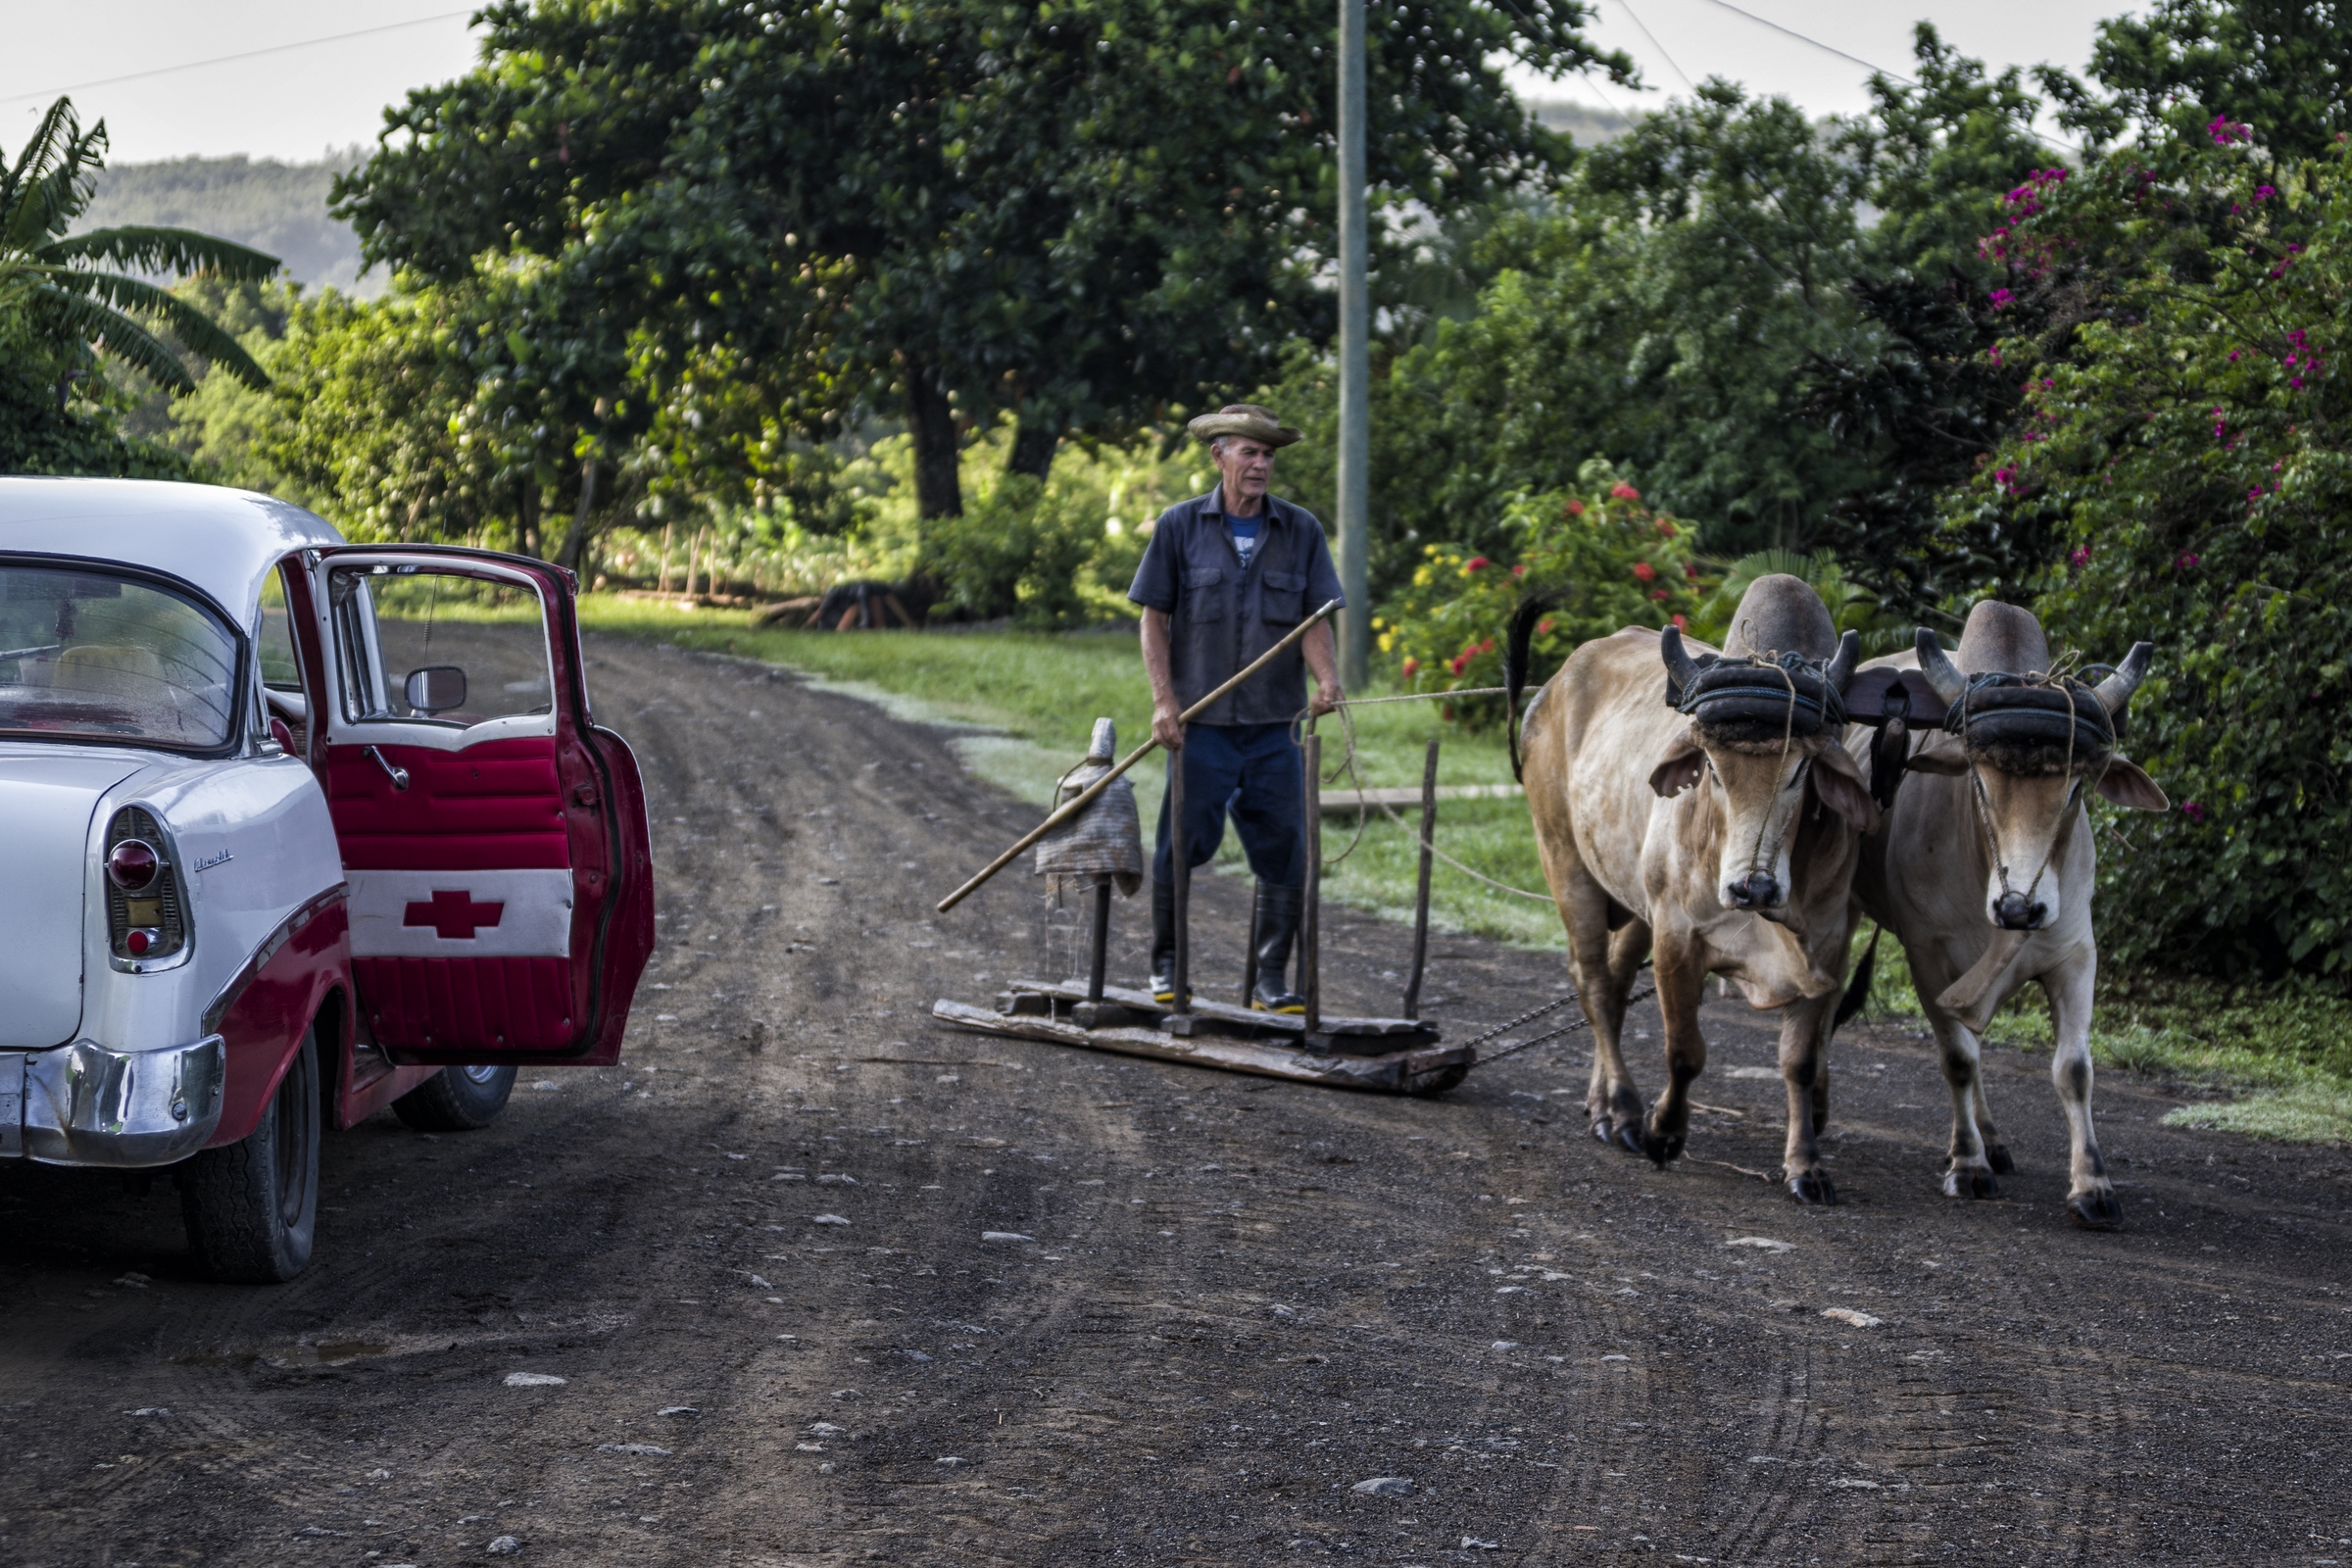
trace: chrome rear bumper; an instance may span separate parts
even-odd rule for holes
[[[0,1054],[0,1157],[23,1157],[60,1165],[133,1168],[170,1164],[196,1152],[209,1141],[220,1119],[225,1067],[223,1041],[217,1034],[191,1045],[122,1054],[86,1040],[45,1052]]]

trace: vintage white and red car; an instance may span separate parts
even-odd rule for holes
[[[484,1126],[503,1109],[518,1065],[605,1065],[616,1060],[634,990],[654,943],[652,868],[642,781],[631,752],[590,712],[570,572],[534,559],[451,547],[352,545],[316,514],[267,496],[188,483],[0,477],[0,831],[8,869],[0,908],[0,1154],[65,1165],[172,1169],[197,1260],[218,1279],[282,1281],[303,1269],[313,1249],[322,1124],[345,1129],[389,1104],[413,1127],[453,1130]]]

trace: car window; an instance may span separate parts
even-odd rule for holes
[[[257,647],[264,685],[280,690],[300,691],[301,681],[281,570],[273,570],[266,576],[261,593],[261,617]]]
[[[0,564],[0,735],[111,739],[199,750],[222,747],[231,733],[238,639],[213,612],[180,593],[139,580],[100,572]]]
[[[503,717],[551,713],[552,695],[543,606],[535,589],[499,578],[401,564],[364,564],[331,569],[328,592],[336,629],[338,680],[346,722],[411,721],[462,728]]]

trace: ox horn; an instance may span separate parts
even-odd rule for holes
[[[1669,675],[1675,698],[1679,700],[1686,696],[1699,672],[1695,660],[1686,650],[1679,627],[1670,624],[1662,629],[1660,643],[1662,658]]]
[[[1858,632],[1848,630],[1841,635],[1837,653],[1825,672],[1826,683],[1831,689],[1842,694],[1850,683],[1859,662],[1860,654]]]
[[[1966,690],[1966,678],[1952,663],[1932,630],[1923,626],[1916,629],[1915,642],[1920,667],[1938,699],[1947,705],[1959,700]]]
[[[2094,693],[2111,717],[2121,714],[2136,688],[2144,678],[2152,661],[2153,645],[2145,640],[2135,643],[2121,665],[2094,689]]]

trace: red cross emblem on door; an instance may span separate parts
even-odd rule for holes
[[[503,903],[474,904],[466,890],[434,890],[430,902],[412,902],[407,905],[403,924],[409,927],[432,927],[438,936],[445,939],[472,939],[477,928],[498,926],[503,909]]]

